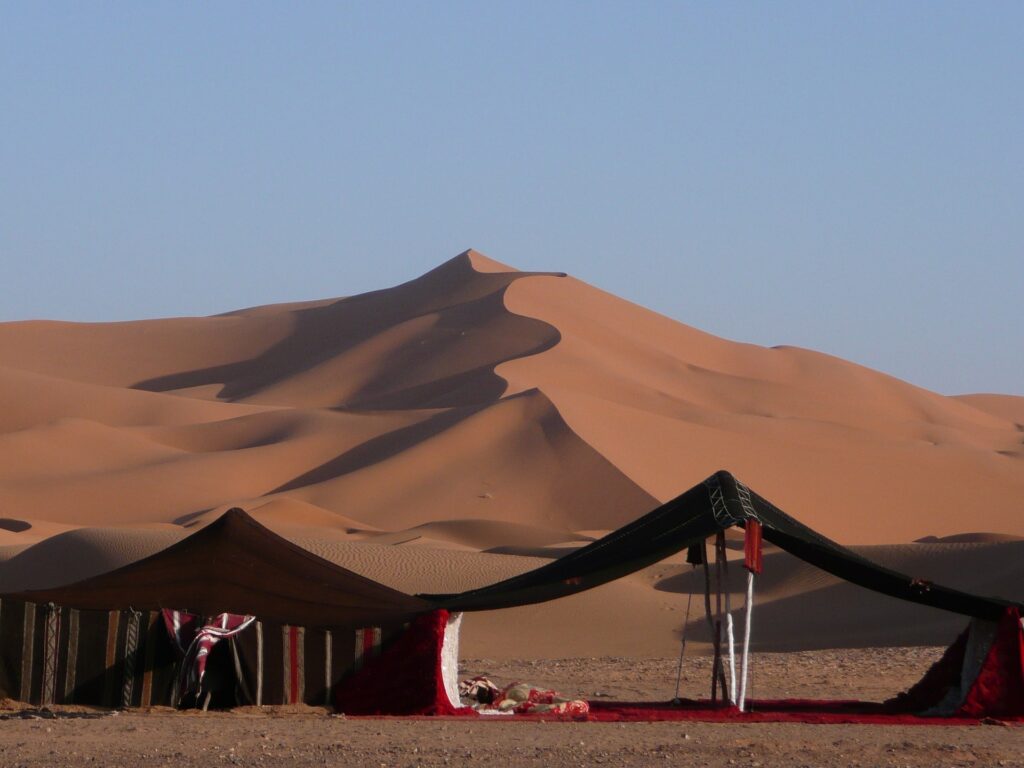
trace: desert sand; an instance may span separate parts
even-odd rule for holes
[[[789,347],[766,348],[724,340],[649,311],[560,273],[524,273],[469,250],[401,286],[350,297],[252,308],[211,317],[104,323],[29,321],[0,324],[0,589],[4,591],[68,583],[156,552],[237,505],[270,527],[332,561],[410,592],[477,587],[526,570],[616,528],[724,467],[800,520],[873,558],[929,580],[1021,600],[1024,581],[1024,398],[990,393],[947,397],[823,353]],[[464,622],[464,654],[472,658],[671,657],[685,618],[686,596],[697,584],[678,557],[613,584],[555,604],[473,615]],[[962,618],[895,602],[837,582],[779,552],[770,552],[758,591],[754,648],[761,651],[946,644],[963,624]],[[690,635],[695,653],[706,648],[695,607]]]

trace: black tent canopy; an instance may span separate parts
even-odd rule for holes
[[[747,487],[726,471],[719,471],[700,484],[633,522],[580,549],[532,571],[484,587],[456,594],[424,594],[417,596],[452,611],[488,610],[531,604],[574,594],[622,577],[664,559],[733,526],[744,527],[748,519],[762,523],[764,538],[800,559],[849,582],[889,596],[977,618],[996,621],[1012,603],[1003,599],[978,596],[935,584],[881,566],[811,530]]]

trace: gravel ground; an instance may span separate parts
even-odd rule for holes
[[[588,765],[633,766],[670,765],[739,767],[744,766],[1024,766],[1024,727],[1000,725],[965,727],[670,723],[561,723],[449,720],[358,719],[332,715],[314,708],[243,708],[228,712],[178,712],[166,709],[112,713],[82,708],[60,708],[54,711],[25,710],[10,704],[0,715],[0,766],[136,766],[142,763],[182,767],[220,765],[273,766],[444,766],[476,764],[558,767]],[[753,668],[760,696],[793,695],[882,698],[912,683],[940,650],[915,648],[756,655]],[[518,679],[592,697],[596,693],[622,698],[666,699],[674,687],[676,659],[602,659],[502,662],[464,660],[465,673],[489,673],[501,681]],[[699,658],[685,664],[684,695],[697,695],[707,676],[709,659]]]

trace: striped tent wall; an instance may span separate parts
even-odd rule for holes
[[[85,611],[4,599],[0,603],[0,690],[9,697],[36,705],[61,704],[83,704],[113,707],[169,705],[175,673],[173,652],[158,622],[157,612],[111,611]]]
[[[255,705],[307,704],[314,706],[331,706],[332,692],[339,681],[360,669],[364,661],[375,656],[405,630],[406,625],[400,624],[387,627],[316,629],[257,621],[252,628],[242,633],[235,638],[240,676],[245,681],[250,697],[249,702]]]
[[[160,612],[81,610],[0,598],[0,696],[38,706],[57,704],[78,704],[118,708],[177,705],[179,699],[178,683],[181,660],[168,635]],[[211,662],[229,664],[236,683],[236,704],[258,705],[306,704],[316,706],[331,706],[331,692],[340,681],[359,670],[405,630],[405,623],[384,627],[317,629],[258,621],[235,637],[223,642],[229,652],[209,656]]]
[[[171,704],[177,661],[157,612],[75,610],[70,608],[5,599],[0,601],[0,695],[38,706],[54,704],[79,704],[112,707],[143,707]]]

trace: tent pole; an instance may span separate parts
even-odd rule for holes
[[[735,704],[737,700],[736,695],[737,689],[734,626],[733,617],[731,611],[731,587],[728,575],[728,561],[725,549],[724,532],[721,541],[721,560],[724,579],[724,592],[726,619],[726,627],[729,664],[729,702]]]
[[[722,653],[723,609],[723,570],[722,557],[724,550],[724,531],[720,530],[716,536],[715,549],[716,603],[715,625],[716,635],[716,650],[715,657],[717,669],[717,681],[721,687],[723,699],[728,699],[728,690],[725,676],[724,661]]]
[[[710,569],[706,549],[706,542],[704,541],[702,562],[704,575],[705,596],[705,611],[710,631],[714,654],[712,668],[711,701],[715,702],[717,698],[718,667],[720,660],[720,650],[719,639],[712,611],[711,594],[711,582]]]
[[[676,703],[680,702],[680,697],[681,677],[686,644],[686,634],[689,621],[692,602],[692,590],[688,594],[686,613],[681,633],[681,643],[677,671],[677,677],[673,702]],[[695,569],[695,565],[691,565],[691,573]]]
[[[740,712],[745,711],[748,680],[749,647],[751,634],[752,608],[753,602],[754,576],[753,571],[748,571],[745,613],[744,638],[742,652],[742,670],[740,691],[738,704]]]

